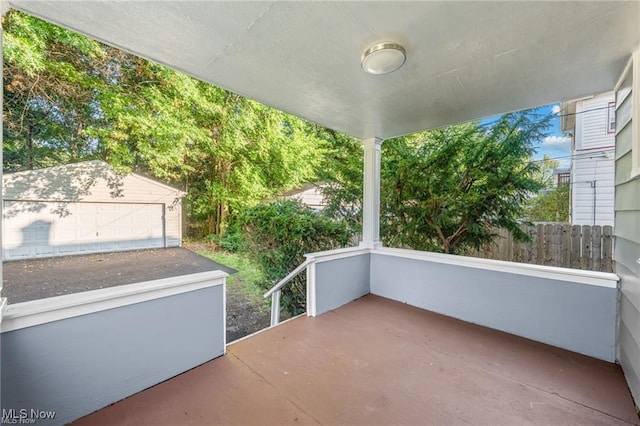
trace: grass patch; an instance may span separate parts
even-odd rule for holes
[[[264,276],[258,265],[254,263],[246,256],[241,253],[218,250],[203,249],[198,251],[199,254],[208,258],[237,270],[238,272],[227,277],[227,286],[239,291],[255,300],[261,302],[268,306],[270,301],[262,297],[264,290],[260,288],[259,283],[265,280]]]

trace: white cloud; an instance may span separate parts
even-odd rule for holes
[[[567,152],[571,152],[571,138],[563,136],[548,136],[543,139],[542,143],[543,147],[560,151]]]
[[[560,111],[560,105],[554,105],[551,110],[553,114],[558,114]]]

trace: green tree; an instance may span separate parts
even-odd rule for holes
[[[556,187],[546,191],[530,199],[527,204],[525,214],[528,220],[534,222],[569,222],[570,198],[570,184],[561,184]]]
[[[383,145],[382,186],[382,210],[381,221],[383,241],[388,245],[451,253],[455,253],[466,247],[479,247],[495,238],[494,227],[508,229],[516,239],[527,240],[527,235],[521,231],[519,220],[526,199],[541,188],[539,180],[534,178],[540,167],[529,159],[534,152],[533,142],[542,138],[550,118],[541,118],[530,112],[503,115],[491,128],[482,128],[475,122],[447,127],[408,137],[386,141]]]
[[[268,203],[259,204],[252,208],[246,209],[240,217],[239,226],[243,230],[244,249],[261,266],[267,281],[261,284],[266,291],[270,288],[304,261],[304,254],[343,247],[349,244],[351,234],[345,222],[333,219],[322,213],[318,213],[296,201],[288,200],[280,200]],[[304,276],[300,275],[284,288],[281,298],[282,306],[289,312],[294,315],[304,312],[306,296],[306,283]]]
[[[526,199],[543,188],[539,164],[529,161],[534,152],[533,143],[543,137],[551,117],[541,117],[533,111],[504,115],[488,129],[474,122],[452,126],[384,141],[382,147],[381,194],[381,237],[385,245],[449,253],[459,252],[466,247],[479,247],[493,239],[495,227],[509,229],[517,239],[526,240],[528,236],[520,230],[519,222]],[[346,186],[343,191],[325,192],[331,203],[339,205],[354,198],[356,190],[361,192],[361,173],[356,183]],[[345,164],[334,162],[334,167],[348,170],[350,175],[357,167],[355,162],[363,162],[361,158],[352,159]]]
[[[357,233],[361,231],[362,225],[362,217],[361,213],[363,189],[363,157],[364,153],[361,141],[335,131],[316,126],[317,137],[321,140],[325,148],[318,174],[318,179],[322,184],[322,190],[326,205],[324,212],[330,216],[345,221],[352,232]]]
[[[4,38],[4,152],[4,170],[11,171],[39,168],[81,160],[92,155],[94,142],[85,132],[98,118],[98,107],[93,100],[95,87],[101,86],[101,78],[93,71],[105,58],[100,44],[31,16],[12,10],[3,18]]]
[[[119,63],[121,81],[118,87],[101,95],[101,102],[110,125],[99,130],[97,137],[103,142],[104,156],[111,162],[153,175],[182,187],[188,193],[186,201],[189,221],[201,224],[199,237],[208,234],[221,235],[234,212],[311,179],[315,172],[322,150],[314,135],[306,132],[307,123],[302,120],[216,87],[150,62],[138,59]]]
[[[552,189],[554,186],[554,172],[559,166],[559,162],[550,158],[546,155],[540,160],[537,160],[539,171],[535,174],[535,178],[539,180],[544,190]]]
[[[46,167],[97,158],[102,159],[121,170],[145,174],[188,191],[186,202],[188,219],[201,234],[221,234],[234,212],[314,178],[324,149],[320,132],[302,120],[146,60],[89,39],[15,10],[4,16],[5,101],[4,170],[11,171]]]

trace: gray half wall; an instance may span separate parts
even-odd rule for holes
[[[557,280],[448,264],[425,260],[419,260],[372,253],[371,264],[371,293],[459,319],[496,329],[612,362],[615,361],[616,289]]]
[[[369,278],[370,264],[370,253],[365,253],[359,255],[315,263],[316,315],[318,315],[348,303],[365,295],[370,292]]]
[[[202,289],[6,332],[2,334],[1,358],[3,363],[1,372],[2,408],[53,410],[57,412],[55,421],[48,424],[65,424],[224,354],[224,285],[219,285]]]

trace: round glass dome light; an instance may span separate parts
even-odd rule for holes
[[[361,59],[362,68],[369,73],[377,75],[390,73],[396,70],[402,66],[406,59],[405,49],[400,44],[389,42],[384,42],[376,44],[365,51]]]

